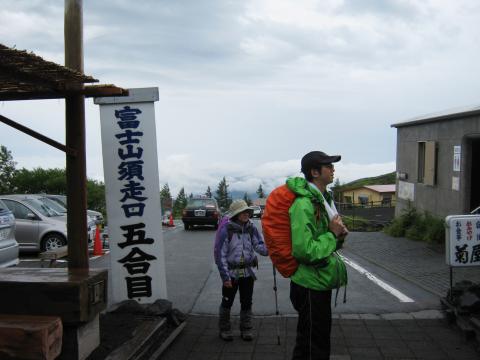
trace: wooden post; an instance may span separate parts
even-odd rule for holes
[[[85,148],[85,111],[84,96],[75,95],[65,98],[66,116],[66,146],[76,150],[77,156],[67,155],[66,167],[67,179],[67,200],[68,220],[67,224],[69,257],[68,269],[89,269],[86,202],[86,171]],[[65,0],[64,34],[65,48],[65,66],[79,72],[83,73],[83,0]]]

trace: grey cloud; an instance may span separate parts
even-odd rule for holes
[[[401,17],[406,20],[411,21],[415,20],[419,13],[419,9],[411,3],[407,1],[393,0],[344,0],[340,12],[355,14],[363,14],[367,13],[379,15],[395,17],[396,18]]]
[[[150,57],[151,61],[159,65],[180,65],[193,64],[199,62],[220,62],[232,57],[238,53],[236,46],[238,42],[237,23],[236,15],[241,9],[239,2],[203,1],[149,1],[140,3],[124,2],[116,2],[117,6],[101,2],[91,2],[85,10],[85,14],[91,13],[92,17],[86,24],[104,25],[107,29],[111,26],[112,31],[103,35],[110,45],[107,49],[102,49],[101,42],[91,44],[97,51],[114,55],[124,56],[128,55],[136,59]]]

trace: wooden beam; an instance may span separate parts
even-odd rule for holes
[[[128,90],[126,89],[120,88],[113,85],[96,85],[92,86],[86,86],[84,90],[84,95],[87,97],[101,97],[122,96],[128,96]]]
[[[87,181],[86,173],[85,128],[85,99],[83,95],[67,96],[65,100],[66,122],[66,145],[77,150],[77,157],[66,156],[67,192],[67,207],[68,215],[67,224],[69,255],[68,270],[76,269],[89,270],[89,263],[87,229],[86,185]],[[65,50],[65,66],[83,74],[83,0],[65,0],[64,32]],[[76,89],[83,90],[83,84]]]
[[[0,357],[11,359],[17,358],[26,359],[38,359],[53,360],[60,355],[62,347],[62,333],[63,327],[60,318],[55,316],[10,315],[6,314],[0,314]]]
[[[12,120],[0,115],[0,121],[18,130],[39,140],[60,150],[66,153],[71,156],[76,157],[77,153],[75,150],[64,145],[39,133]]]
[[[94,86],[87,86],[83,88],[75,90],[53,91],[46,90],[44,91],[17,91],[13,90],[9,91],[0,91],[0,101],[30,100],[53,99],[62,99],[69,96],[80,95],[87,97],[100,97],[123,96],[128,96],[128,90],[111,85],[96,85]]]

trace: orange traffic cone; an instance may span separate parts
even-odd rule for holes
[[[94,244],[93,254],[94,256],[98,256],[103,255],[103,249],[102,244],[100,238],[100,233],[99,226],[97,223],[96,228],[96,230]]]
[[[174,215],[170,214],[169,222],[169,226],[172,227],[174,226],[173,216]]]

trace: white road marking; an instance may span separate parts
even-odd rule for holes
[[[340,255],[344,262],[357,271],[361,274],[366,276],[370,280],[380,287],[394,296],[400,300],[400,302],[414,302],[414,300],[410,298],[398,290],[389,285],[356,263],[342,255]]]

